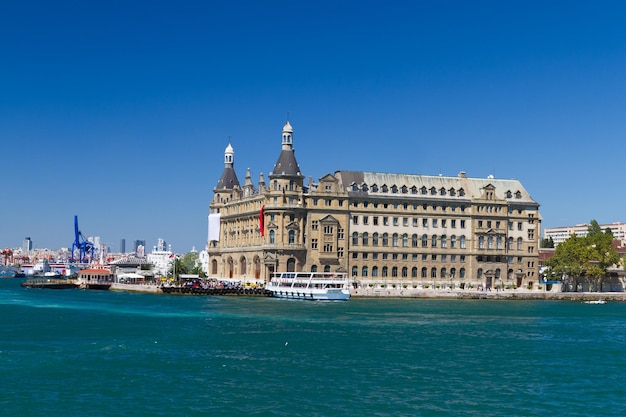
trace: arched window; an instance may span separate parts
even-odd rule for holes
[[[427,268],[425,267],[424,266],[421,270],[421,278],[427,278]]]
[[[275,242],[275,232],[274,230],[270,230],[269,236],[270,244],[274,244]]]
[[[293,230],[289,230],[288,235],[288,243],[290,244],[294,244],[295,242],[295,231]]]
[[[450,273],[450,278],[453,279],[455,278],[456,274],[456,270],[455,268],[451,268]]]
[[[456,239],[457,241],[456,235],[451,235],[450,240],[450,246],[451,248],[455,248],[456,246]]]
[[[437,278],[437,270],[434,266],[431,270],[431,278]]]
[[[496,239],[496,248],[498,249],[502,249],[502,238],[501,236],[497,236]]]
[[[437,235],[433,235],[431,239],[431,247],[433,247],[433,248],[437,247]]]
[[[442,278],[446,278],[447,271],[446,268],[441,268],[440,273],[440,277]]]
[[[372,277],[378,277],[378,267],[376,266],[375,265],[372,269]]]
[[[395,232],[392,236],[392,245],[395,247],[399,246],[398,245],[398,234],[396,233]]]
[[[357,244],[358,246],[358,234],[357,232],[353,232],[352,237],[352,244],[356,246]]]
[[[326,273],[328,273],[332,270],[331,269],[330,265],[325,265],[324,268],[324,272]]]
[[[485,246],[484,241],[484,236],[479,236],[478,241],[478,245],[479,249],[484,249]]]
[[[417,234],[413,234],[412,237],[412,247],[418,247],[418,236]]]
[[[403,267],[401,273],[403,275],[400,275],[404,278],[408,277],[408,269],[407,267]]]
[[[392,277],[398,277],[398,268],[394,266],[393,268],[392,266]]]
[[[368,268],[367,266],[363,266],[362,268],[362,272],[361,276],[363,277],[367,277],[368,275]]]
[[[517,240],[517,250],[522,250],[522,242],[523,242],[521,237],[520,236]]]
[[[377,232],[374,232],[372,238],[372,242],[373,246],[378,246],[378,240],[379,236]]]
[[[387,266],[383,266],[382,269],[382,277],[387,277],[388,275],[388,268]]]
[[[460,248],[465,249],[466,247],[466,239],[464,235],[461,235],[459,239],[459,242]]]
[[[428,247],[428,237],[425,233],[422,237],[422,247]]]
[[[317,265],[312,265],[311,268],[311,272],[317,272],[318,268],[317,269]]]
[[[388,235],[387,233],[383,233],[382,238],[382,246],[388,246]]]
[[[478,279],[482,279],[483,275],[483,270],[482,268],[478,268],[477,271],[477,277]]]
[[[465,279],[466,273],[466,272],[465,268],[461,268],[459,272],[459,278],[461,279]]]
[[[353,266],[352,269],[352,277],[357,277],[358,273],[358,268],[357,266]]]
[[[369,236],[367,232],[364,232],[362,236],[362,244],[365,246],[369,245],[368,244],[368,240]]]
[[[411,277],[413,278],[417,278],[418,276],[418,268],[416,267],[412,267],[411,273]]]
[[[512,250],[513,248],[513,243],[514,241],[512,237],[509,237],[507,243],[507,248],[508,250]]]
[[[488,248],[489,249],[493,249],[493,236],[488,236],[487,240]]]
[[[440,241],[441,239],[441,246],[442,248],[446,248],[447,246],[447,239],[446,235],[442,235]]]
[[[406,233],[402,235],[402,246],[404,247],[408,247],[408,233],[407,235]]]

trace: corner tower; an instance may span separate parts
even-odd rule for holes
[[[300,169],[295,157],[295,151],[293,148],[293,129],[288,120],[283,128],[282,135],[282,143],[281,152],[272,172],[269,176],[270,182],[270,188],[273,190],[289,190],[293,191],[302,189],[304,176],[301,174]]]
[[[233,196],[233,193],[240,189],[240,185],[234,169],[234,150],[230,143],[229,143],[224,152],[224,169],[220,178],[214,190],[214,201],[221,203],[231,200]]]

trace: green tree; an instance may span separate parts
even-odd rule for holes
[[[172,276],[177,281],[181,274],[196,274],[202,277],[206,276],[202,270],[199,260],[199,254],[196,252],[191,252],[181,256],[183,257],[176,256],[173,263],[168,272],[168,276]]]
[[[588,234],[584,237],[579,237],[574,234],[565,241],[557,246],[554,255],[546,263],[553,274],[557,274],[569,281],[576,292],[580,284],[586,282],[592,285],[599,291],[602,287],[602,281],[607,276],[608,268],[619,262],[619,257],[612,245],[613,237],[611,230],[603,232],[596,220],[592,220],[588,228]]]
[[[554,242],[552,237],[548,237],[550,238],[546,238],[542,239],[540,246],[542,248],[554,248],[555,246]]]

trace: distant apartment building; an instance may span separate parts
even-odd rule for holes
[[[123,237],[120,241],[120,253],[126,253],[126,241]]]
[[[575,234],[580,237],[586,236],[588,232],[589,224],[579,224],[574,226],[567,226],[548,228],[544,228],[544,239],[549,239],[551,238],[556,245],[565,241],[573,234]],[[615,222],[615,223],[600,225],[602,231],[610,229],[613,235],[616,240],[626,241],[626,224]]]
[[[23,246],[22,249],[25,254],[30,252],[32,250],[33,246],[33,245],[32,241],[30,237],[26,237],[23,242]]]

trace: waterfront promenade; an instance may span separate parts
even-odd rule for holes
[[[406,298],[435,298],[450,299],[454,298],[463,299],[500,299],[523,300],[574,300],[587,301],[600,299],[618,301],[626,301],[626,292],[562,292],[559,287],[549,291],[517,289],[511,290],[442,289],[404,288],[399,287],[395,288],[362,288],[360,287],[356,289],[352,288],[351,293],[352,297],[374,298],[379,297]]]

